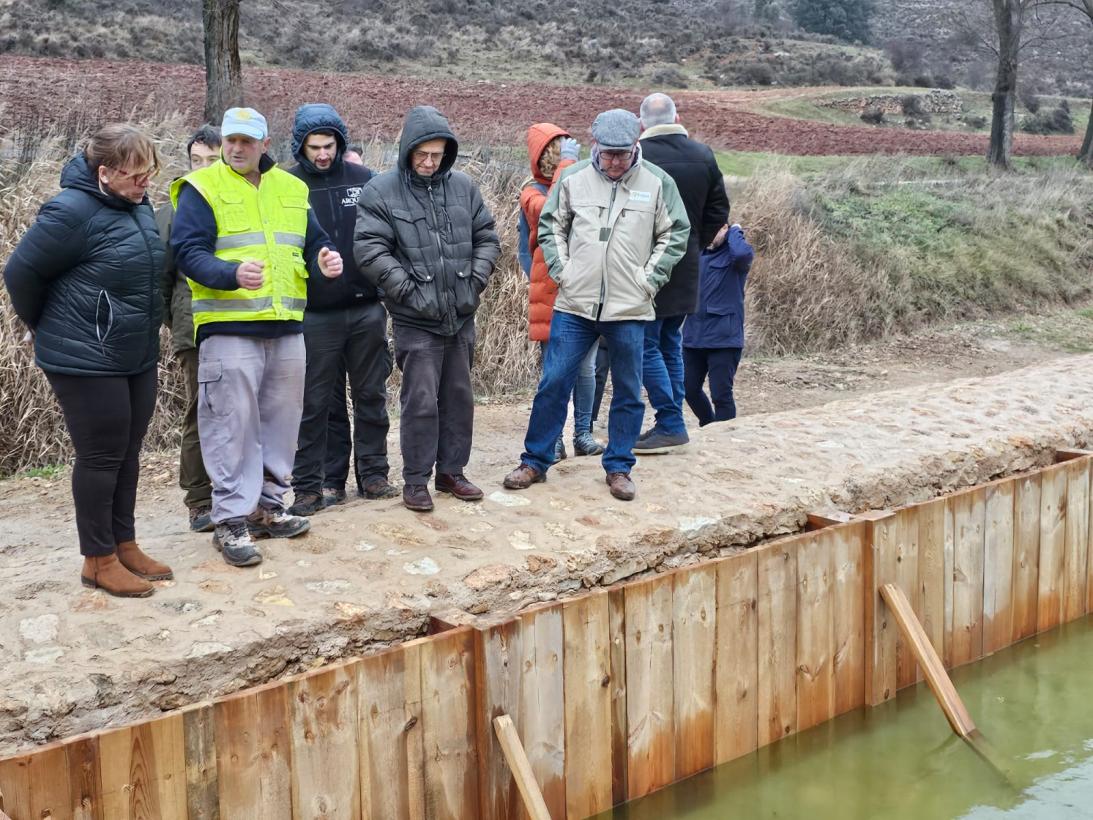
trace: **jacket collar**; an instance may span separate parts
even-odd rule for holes
[[[668,135],[678,135],[689,136],[688,132],[685,127],[677,123],[664,124],[652,126],[644,131],[640,136],[639,139]]]

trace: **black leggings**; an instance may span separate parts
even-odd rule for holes
[[[139,470],[139,452],[155,406],[158,370],[154,368],[133,376],[80,376],[45,373],[60,403],[76,453],[72,484],[80,551],[85,556],[101,556],[113,553],[118,543],[135,539],[134,516]]]

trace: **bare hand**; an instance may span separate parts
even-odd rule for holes
[[[256,290],[260,288],[264,281],[264,276],[263,272],[265,263],[258,261],[245,261],[238,266],[236,270],[236,280],[241,288],[251,290]]]
[[[727,224],[722,226],[708,247],[709,251],[715,249],[721,246],[725,241],[729,228]]]
[[[343,261],[341,255],[336,251],[332,251],[325,247],[319,252],[318,259],[318,264],[321,272],[325,277],[333,279],[339,277],[343,271]]]

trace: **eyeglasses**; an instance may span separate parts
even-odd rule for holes
[[[629,151],[601,151],[599,155],[602,161],[614,163],[625,162],[623,161],[629,162],[634,152],[627,150]]]
[[[152,179],[158,175],[160,169],[153,167],[142,171],[128,172],[113,168],[109,169],[117,173],[120,181],[131,181],[138,185],[147,185]]]
[[[434,152],[428,152],[416,150],[412,152],[413,161],[418,162],[424,162],[425,160],[429,160],[434,164],[438,164],[443,160],[445,153],[444,151]]]

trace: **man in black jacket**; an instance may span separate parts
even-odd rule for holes
[[[358,495],[373,499],[393,497],[398,491],[388,482],[386,381],[391,371],[391,359],[386,337],[386,314],[373,285],[351,266],[338,280],[312,276],[308,281],[308,300],[303,326],[307,360],[303,409],[293,472],[294,503],[291,514],[311,515],[330,503],[344,502],[350,452],[345,386],[348,373],[354,415],[353,444]],[[358,198],[373,174],[367,167],[344,161],[348,137],[346,125],[333,107],[325,104],[304,104],[296,112],[293,134],[293,153],[299,163],[288,171],[303,180],[310,190],[309,200],[317,219],[344,258],[351,259]]]
[[[470,374],[475,334],[473,316],[500,250],[494,222],[477,186],[466,174],[451,170],[458,156],[458,143],[445,117],[432,106],[418,106],[407,112],[401,136],[397,168],[380,175],[366,187],[359,202],[354,243],[355,264],[379,290],[393,320],[396,363],[402,372],[400,442],[404,463],[403,502],[409,509],[422,512],[434,509],[427,482],[436,466],[435,488],[465,501],[480,500],[483,492],[462,475],[470,456],[473,422],[473,397]]]
[[[685,255],[675,267],[667,284],[658,292],[655,302],[656,320],[646,325],[643,371],[643,383],[656,416],[655,425],[640,437],[634,448],[636,454],[664,453],[689,442],[683,417],[684,375],[682,352],[682,326],[685,318],[698,308],[699,252],[711,243],[728,220],[729,201],[721,172],[709,147],[691,138],[679,121],[674,101],[666,94],[654,93],[644,99],[639,109],[643,130],[640,139],[643,159],[660,167],[676,182],[692,227]]]

